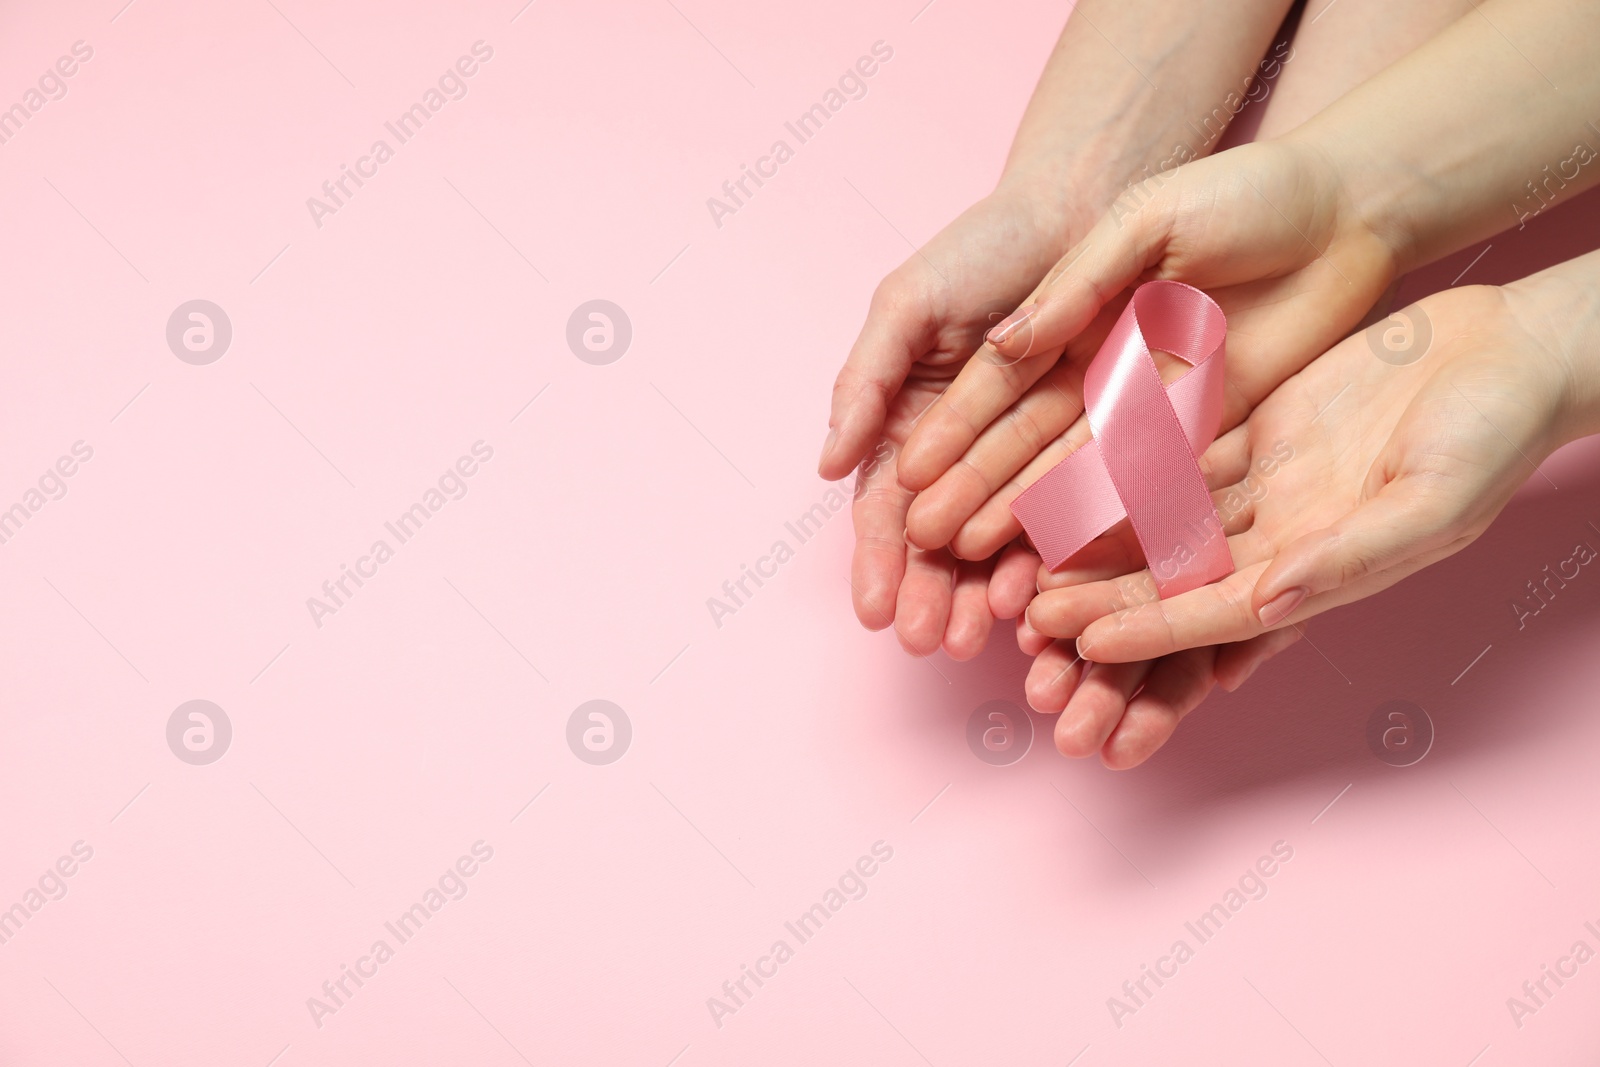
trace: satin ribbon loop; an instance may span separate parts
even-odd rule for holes
[[[1211,297],[1184,283],[1164,280],[1145,283],[1137,289],[1084,374],[1084,399],[1093,439],[1050,470],[1012,503],[1012,510],[1052,571],[1123,518],[1129,519],[1162,599],[1205,585],[1234,571],[1223,529],[1198,466],[1198,458],[1216,437],[1223,407],[1225,315]],[[1171,352],[1192,367],[1171,385],[1163,384],[1150,351]]]

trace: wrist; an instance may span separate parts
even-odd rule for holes
[[[1184,131],[1165,128],[1156,118],[1143,113],[1153,104],[1140,96],[1133,96],[1120,111],[1123,122],[1104,126],[1087,125],[1072,132],[1053,131],[1043,135],[1024,129],[1019,131],[996,187],[996,194],[1023,198],[1062,241],[1062,253],[1089,233],[1129,185],[1203,155],[1187,142]],[[1156,145],[1169,146],[1158,152]]]
[[[1093,221],[1082,207],[1083,199],[1077,195],[1077,183],[1066,168],[1033,161],[1009,162],[990,196],[1017,205],[1032,221],[1034,229],[1057,256],[1064,253],[1085,233]]]
[[[1389,277],[1397,277],[1419,265],[1415,260],[1418,225],[1408,208],[1414,199],[1408,194],[1408,176],[1383,167],[1379,161],[1365,157],[1360,139],[1342,138],[1313,121],[1277,139],[1277,143],[1286,144],[1305,155],[1329,183],[1329,194],[1337,206],[1339,231],[1358,235],[1374,244],[1388,261]]]
[[[1521,329],[1545,354],[1556,371],[1557,392],[1552,429],[1552,449],[1600,432],[1600,296],[1592,270],[1586,274],[1577,269],[1585,264],[1580,259],[1515,282],[1501,289]]]

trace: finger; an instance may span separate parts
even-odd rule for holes
[[[1208,484],[1226,486],[1212,493],[1213,504],[1225,530],[1230,536],[1253,526],[1258,504],[1266,494],[1266,479],[1270,478],[1281,460],[1277,445],[1268,453],[1253,456],[1245,426],[1241,426],[1216,442],[1201,461],[1202,472],[1206,475]]]
[[[983,430],[1052,368],[1052,359],[1010,361],[997,358],[991,347],[983,346],[974,354],[936,402],[925,411],[910,434],[901,457],[900,476],[906,487],[918,490],[928,487],[964,453]]]
[[[1215,439],[1198,461],[1202,475],[1208,487],[1214,490],[1241,482],[1250,474],[1252,460],[1248,422],[1244,423]]]
[[[988,498],[955,534],[950,543],[953,549],[964,558],[981,558],[1020,532],[1022,527],[1011,510],[1011,504],[1031,485],[1088,441],[1092,435],[1086,420],[1080,417],[1064,432],[1045,445]]]
[[[1040,570],[1037,587],[1042,591],[1114,578],[1145,567],[1143,548],[1130,525],[1125,520],[1070,557],[1056,571]],[[1249,475],[1251,462],[1247,426],[1241,426],[1216,440],[1199,461],[1200,470],[1229,537],[1248,529],[1253,519],[1253,501],[1248,508],[1235,499],[1243,495],[1238,484]],[[1061,447],[1055,442],[1023,473],[1029,485],[1073,449]],[[1070,442],[1081,426],[1087,436],[1087,424],[1080,419],[1062,440]],[[953,542],[966,555],[967,542],[961,534]]]
[[[1133,618],[1136,607],[1157,603],[1159,592],[1147,570],[1071,587],[1046,590],[1038,594],[1025,610],[1028,623],[1037,632],[1061,639],[1076,638],[1085,633],[1091,624],[1108,618],[1119,619]],[[1124,657],[1114,660],[1101,658],[1100,662],[1120,662],[1134,657]]]
[[[1265,631],[1251,607],[1254,586],[1269,564],[1264,560],[1245,567],[1216,582],[1163,600],[1155,600],[1109,614],[1083,625],[1078,637],[1079,653],[1096,662],[1126,662],[1165,656],[1187,648],[1245,640]],[[1033,626],[1054,635],[1053,625],[1041,626],[1037,606],[1043,595],[1029,608]],[[1063,625],[1081,618],[1082,608],[1076,608],[1078,615],[1063,612]],[[1062,590],[1049,595],[1063,597],[1074,591]]]
[[[906,447],[910,465],[902,465],[902,478],[909,487],[922,489],[931,484],[965,453],[981,433],[1025,394],[1060,360],[1079,362],[1078,355],[1095,352],[1108,333],[1128,296],[1124,293],[1068,345],[1021,360],[1001,356],[990,346],[982,347],[914,428]],[[1066,381],[1081,381],[1081,372],[1065,372],[1078,375]]]
[[[1096,583],[1113,582],[1120,589],[1136,588],[1139,595],[1123,607],[1146,602],[1156,597],[1154,582],[1147,573],[1139,577],[1134,586],[1117,579],[1128,578],[1146,566],[1142,547],[1132,527],[1125,520],[1070,557],[1057,571],[1040,569],[1037,587],[1043,592],[1086,586]],[[1246,480],[1223,488],[1214,488],[1211,494],[1214,508],[1236,564],[1259,561],[1264,539],[1252,532],[1256,503],[1263,494]],[[1213,482],[1231,474],[1235,468],[1230,464],[1207,469],[1208,481]]]
[[[1250,612],[1250,597],[1274,550],[1266,536],[1250,528],[1227,536],[1228,551],[1236,569],[1223,579],[1163,600],[1148,569],[1116,578],[1042,592],[1028,607],[1031,627],[1056,638],[1077,637],[1080,654],[1095,662],[1123,662],[1161,657],[1188,648],[1247,639],[1264,629]]]
[[[942,552],[931,553],[912,548],[907,551],[905,576],[901,584],[895,610],[895,627],[902,646],[912,655],[922,657],[930,655],[939,649],[950,620],[955,569],[953,558]]]
[[[1109,664],[1090,663],[1056,724],[1054,737],[1057,749],[1065,756],[1082,759],[1100,751],[1124,714],[1129,699],[1144,681],[1152,666],[1149,662]]]
[[[1283,549],[1261,577],[1250,601],[1251,612],[1262,630],[1309,617],[1341,601],[1327,595],[1434,551],[1452,540],[1440,513],[1408,479],[1391,482],[1329,528],[1302,536]]]
[[[1037,592],[1035,576],[1040,565],[1039,556],[1019,542],[1013,542],[1004,551],[994,568],[988,587],[989,610],[995,619],[1012,619],[1021,614]]]
[[[1020,522],[1011,510],[1011,504],[1023,489],[1013,481],[1005,485],[979,507],[950,540],[950,549],[960,558],[984,558],[1018,537],[1023,532]]]
[[[882,630],[894,621],[897,600],[906,569],[906,545],[904,539],[904,518],[913,496],[898,484],[891,460],[862,467],[852,506],[853,524],[856,538],[851,569],[851,582],[854,610],[862,625],[873,631]]]
[[[1118,199],[1083,240],[1065,255],[1025,305],[989,333],[990,343],[1002,357],[1018,360],[1055,351],[1082,332],[1103,308],[1160,258],[1172,220],[1165,195],[1148,193],[1148,186],[1140,184]]]
[[[913,539],[920,544],[923,537],[948,544],[959,558],[979,559],[992,554],[1021,530],[1010,505],[1032,484],[1090,440],[1093,432],[1082,412],[1082,362],[1058,365],[1002,418],[995,421],[949,471],[917,497],[908,521]],[[1246,477],[1250,463],[1247,433],[1243,432],[1220,444],[1214,457],[1202,457],[1198,463],[1207,486],[1214,489]],[[1163,382],[1172,382],[1192,368],[1190,363],[1158,351],[1153,354]],[[953,535],[948,533],[948,524],[961,514],[970,515]]]
[[[1072,426],[1083,413],[1083,365],[1076,363],[1060,363],[984,428],[971,443],[932,484],[922,488],[908,516],[908,539],[925,548],[948,544],[957,531],[1020,470]],[[964,558],[983,558],[993,552],[962,553]]]
[[[1028,624],[1025,615],[1017,618],[1017,640],[1019,649],[1027,656],[1036,657],[1052,644],[1052,639],[1033,630]]]
[[[1037,578],[1039,591],[1043,592],[1112,580],[1144,568],[1145,564],[1142,547],[1129,524],[1124,521],[1068,558],[1059,569],[1052,571],[1044,568],[1042,562]]]
[[[1217,648],[1209,646],[1182,652],[1159,660],[1151,670],[1143,688],[1128,703],[1127,709],[1101,751],[1102,762],[1109,768],[1119,770],[1132,768],[1145,761],[1171,737],[1181,720],[1204,700],[1216,683],[1214,668]]]
[[[932,346],[938,328],[926,298],[908,295],[892,282],[893,275],[874,292],[866,321],[833,385],[828,433],[818,464],[819,475],[833,481],[848,474],[880,438],[890,400],[897,394],[915,360]]]
[[[980,653],[988,639],[994,620],[990,611],[988,591],[993,564],[988,561],[970,562],[958,560],[949,621],[943,637],[943,646],[950,657],[958,661],[968,660]]]
[[[1304,632],[1292,625],[1259,635],[1251,640],[1220,646],[1216,663],[1217,684],[1229,692],[1235,691],[1245,683],[1261,665],[1301,639]]]
[[[1082,676],[1085,666],[1070,642],[1050,642],[1047,638],[1044,644],[1032,653],[1035,657],[1025,682],[1025,694],[1030,707],[1043,714],[1058,714],[1066,707]]]

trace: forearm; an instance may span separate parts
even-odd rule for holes
[[[1559,425],[1554,428],[1555,445],[1600,433],[1600,251],[1595,251],[1549,268],[1504,287],[1502,292],[1523,328],[1562,369],[1566,386],[1560,407]]]
[[[1440,34],[1282,139],[1312,145],[1327,153],[1340,173],[1355,215],[1393,249],[1397,270],[1411,269],[1519,223],[1556,198],[1568,198],[1600,181],[1600,64],[1595,61],[1594,42],[1600,31],[1600,5],[1587,0],[1486,0]]]
[[[1272,139],[1292,130],[1454,23],[1472,9],[1475,0],[1408,0],[1400,5],[1391,0],[1310,0],[1293,33],[1292,49],[1284,56],[1285,73],[1275,82],[1255,139]]]
[[[1060,223],[1075,239],[1098,217],[1130,182],[1208,153],[1251,94],[1254,76],[1291,2],[1283,0],[1080,0],[1066,24],[1021,122],[1000,184],[1048,200]]]

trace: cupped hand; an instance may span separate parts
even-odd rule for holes
[[[992,583],[1004,617],[1016,616],[1033,592],[1036,561],[1010,552],[997,563],[959,561],[939,546],[927,551],[905,543],[905,520],[913,495],[899,483],[898,455],[916,421],[951,383],[990,329],[1036,285],[1069,242],[1069,212],[1054,198],[1012,181],[965,212],[883,280],[872,297],[867,319],[833,388],[830,429],[818,464],[821,476],[837,480],[859,466],[853,514],[856,542],[850,577],[856,614],[865,626],[876,631],[893,623],[903,646],[915,654],[927,656],[943,645],[953,658],[968,658],[982,649],[996,615],[989,602]]]
[[[907,513],[907,537],[920,550],[951,547],[958,558],[983,559],[1020,532],[1008,506],[1020,492],[1090,437],[1082,400],[1083,373],[1133,283],[1171,277],[1207,290],[1228,315],[1227,392],[1223,428],[1234,426],[1266,395],[1357,325],[1395,277],[1395,256],[1389,241],[1371,230],[1345,195],[1343,178],[1324,154],[1309,145],[1285,139],[1238,147],[1182,166],[1131,187],[1054,269],[922,416],[898,459],[898,477],[905,488],[920,491]],[[1183,369],[1175,359],[1162,365],[1167,377]]]
[[[1089,663],[1088,671],[1136,672],[1150,659],[1204,656],[1216,645],[1270,641],[1313,615],[1377,592],[1475,541],[1544,458],[1570,436],[1574,372],[1560,335],[1539,311],[1539,301],[1518,287],[1470,287],[1437,294],[1342,342],[1278,388],[1240,426],[1214,443],[1202,460],[1237,569],[1229,578],[1165,600],[1156,599],[1132,532],[1124,527],[1102,538],[1041,583],[1043,590],[1026,611],[1030,628],[1075,647]],[[1080,699],[1087,678],[1058,723],[1058,733],[1105,741],[1131,728],[1113,699]],[[1171,735],[1176,716],[1141,724],[1126,755],[1148,755]],[[1409,330],[1415,348],[1384,346],[1384,330]],[[1030,676],[1030,688],[1056,667],[1042,654]],[[1422,345],[1423,326],[1431,326],[1431,344]]]

